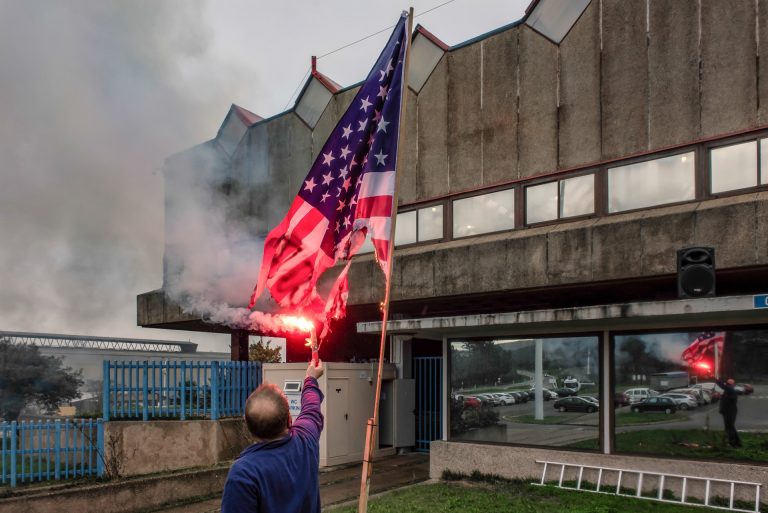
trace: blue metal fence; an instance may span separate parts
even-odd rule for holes
[[[429,452],[430,441],[442,439],[442,414],[443,392],[442,365],[442,357],[414,357],[413,362],[416,381],[416,450],[422,452]]]
[[[101,476],[104,472],[103,445],[104,431],[102,419],[73,420],[5,422],[0,423],[0,483],[14,487],[19,483],[52,480],[59,480],[90,476]]]
[[[105,421],[112,419],[138,419],[142,420],[176,418],[183,420],[191,417],[215,419],[242,415],[246,398],[262,381],[261,362],[200,361],[194,362],[182,361],[103,361],[103,417]]]

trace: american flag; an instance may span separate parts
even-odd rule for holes
[[[364,242],[366,234],[371,236],[377,260],[386,274],[392,216],[401,103],[404,84],[404,63],[409,37],[407,33],[407,14],[403,13],[384,49],[348,109],[330,135],[306,177],[285,218],[266,238],[259,279],[249,304],[251,309],[266,287],[281,307],[317,313],[324,312],[329,317],[341,317],[345,309],[349,261]],[[337,262],[348,261],[327,299],[321,298],[316,288],[317,281],[323,273]]]
[[[697,362],[704,358],[704,357],[716,344],[720,354],[722,354],[724,344],[725,334],[724,332],[706,332],[699,335],[682,353],[682,359],[686,360],[689,364]]]

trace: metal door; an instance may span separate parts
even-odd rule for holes
[[[414,374],[416,381],[416,450],[422,452],[429,452],[430,441],[442,439],[442,412],[443,396],[442,357],[413,357]]]

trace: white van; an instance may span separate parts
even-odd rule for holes
[[[625,391],[624,394],[629,398],[630,404],[634,404],[646,399],[649,397],[659,396],[659,393],[649,388],[632,388]]]

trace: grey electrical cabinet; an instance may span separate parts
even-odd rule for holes
[[[362,460],[367,422],[373,414],[377,364],[324,362],[325,372],[318,382],[325,397],[321,408],[325,420],[325,424],[320,441],[320,466],[329,466],[353,462]],[[271,363],[263,365],[263,381],[277,385],[286,393],[293,417],[297,416],[300,406],[300,386],[304,379],[307,367],[307,363]],[[380,405],[379,434],[379,443],[375,454],[379,456],[395,454],[394,445],[381,443],[383,433],[394,430],[388,425],[397,418],[392,415],[386,422],[382,413],[384,406],[383,401]],[[385,364],[382,377],[382,397],[386,396],[384,390],[390,389],[396,373],[394,364]],[[411,429],[413,432],[413,399],[411,399]],[[413,398],[413,384],[409,395]]]
[[[383,383],[380,406],[380,427],[379,442],[380,446],[399,448],[413,447],[415,443],[415,379],[396,379]]]

